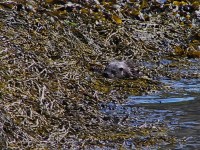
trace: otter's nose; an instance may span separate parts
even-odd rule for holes
[[[104,72],[103,75],[104,77],[108,78],[109,77],[108,73]]]

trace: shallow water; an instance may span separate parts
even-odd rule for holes
[[[139,104],[147,104],[151,103],[153,104],[160,103],[158,104],[167,103],[177,103],[190,101],[195,99],[198,98],[200,91],[200,79],[183,79],[179,81],[167,80],[162,80],[161,82],[165,83],[165,84],[170,86],[171,88],[170,90],[154,93],[150,95],[140,96],[130,96],[128,100],[128,104],[130,105]]]
[[[170,145],[164,147],[169,147],[177,149],[200,149],[200,79],[183,79],[179,81],[163,80],[164,84],[169,84],[173,88],[169,91],[165,91],[150,95],[144,96],[130,96],[127,105],[132,106],[137,106],[135,105],[143,106],[156,114],[161,116],[165,121],[169,123],[169,127],[171,128],[171,134],[179,138],[185,138],[186,141],[183,143],[179,143],[176,145]]]
[[[146,123],[151,123],[155,124],[164,123],[170,128],[170,134],[175,136],[182,140],[183,140],[184,138],[185,142],[180,142],[176,144],[172,145],[166,145],[160,146],[164,149],[178,149],[176,150],[182,149],[186,150],[195,149],[200,149],[200,89],[200,79],[183,79],[178,81],[168,80],[162,80],[162,82],[172,87],[166,91],[157,92],[150,95],[138,96],[130,96],[125,104],[121,105],[116,105],[112,103],[108,104],[108,108],[101,110],[105,113],[109,115],[116,116],[122,118],[128,117],[126,123],[132,126],[140,126]]]

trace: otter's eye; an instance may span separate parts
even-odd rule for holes
[[[123,68],[119,68],[120,71],[123,71]]]
[[[113,74],[116,74],[116,71],[115,70],[111,70],[112,75]]]

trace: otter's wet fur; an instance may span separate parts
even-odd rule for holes
[[[138,78],[140,73],[139,72],[137,68],[137,64],[132,61],[128,60],[130,61],[123,61],[113,60],[115,61],[111,61],[106,67],[103,73],[103,76],[109,78]]]

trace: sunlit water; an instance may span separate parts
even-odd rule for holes
[[[169,84],[173,89],[169,91],[165,91],[150,95],[142,96],[133,96],[129,97],[128,101],[126,104],[127,106],[132,107],[137,105],[139,106],[143,106],[151,111],[156,114],[158,119],[163,119],[168,122],[169,126],[172,130],[171,134],[172,134],[180,138],[185,138],[186,142],[171,146],[166,146],[177,149],[200,149],[200,79],[183,79],[179,81],[163,80],[164,84]]]
[[[174,145],[163,145],[163,148],[182,150],[181,149],[187,150],[194,149],[200,149],[200,79],[183,79],[179,81],[167,80],[162,80],[162,82],[170,86],[172,89],[165,91],[161,91],[153,94],[142,96],[130,96],[125,104],[121,105],[117,105],[111,102],[107,108],[102,109],[103,112],[109,115],[115,116],[117,118],[121,118],[128,117],[128,123],[132,126],[139,126],[145,123],[149,123],[158,124],[163,123],[167,124],[171,131],[170,134],[174,135],[180,139],[185,139],[185,142],[180,142]],[[120,123],[119,119],[115,119],[119,122]]]
[[[130,96],[129,99],[128,104],[134,105],[135,104],[147,104],[151,103],[153,104],[160,103],[158,104],[167,103],[172,103],[185,102],[193,100],[195,100],[198,96],[200,92],[200,80],[194,79],[189,79],[191,80],[185,79],[180,80],[182,81],[163,80],[161,81],[164,83],[170,86],[171,88],[171,90],[159,92],[150,95],[140,96]]]

